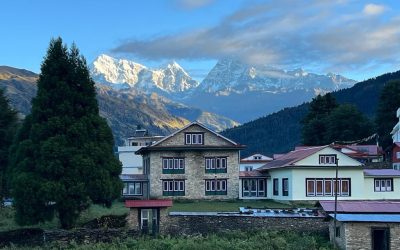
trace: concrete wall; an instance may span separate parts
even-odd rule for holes
[[[319,162],[319,155],[331,155],[336,154],[338,159],[339,159],[338,162],[339,166],[348,167],[361,166],[362,164],[361,163],[346,155],[332,148],[328,147],[321,150],[316,153],[309,156],[295,163],[294,165],[299,166],[320,166],[333,167],[337,165],[333,164],[327,164],[321,165]]]
[[[234,199],[238,198],[239,190],[239,154],[238,150],[234,151],[181,151],[180,152],[170,151],[150,152],[150,166],[151,168],[149,177],[150,179],[150,198],[162,198],[160,197],[178,199]],[[185,157],[185,174],[162,174],[162,157]],[[163,196],[162,189],[162,179],[185,179],[185,196]],[[215,174],[205,173],[205,157],[212,157],[221,156],[227,157],[227,173],[219,173]],[[227,195],[219,195],[205,196],[205,179],[227,179]]]
[[[135,152],[141,148],[141,146],[125,146],[121,147],[118,147],[118,157],[122,164],[122,174],[143,174],[143,160],[141,155],[135,155]]]
[[[370,222],[358,223],[351,222],[345,223],[340,223],[340,222],[336,225],[340,227],[340,231],[341,235],[335,239],[340,249],[372,249],[372,228],[383,228],[387,227],[390,228],[390,249],[400,249],[400,223],[368,223]],[[332,220],[329,226],[330,238],[333,242],[334,232],[333,221]]]
[[[325,200],[330,200],[334,199],[334,196],[320,196],[310,197],[306,196],[306,178],[335,178],[335,168],[318,169],[310,167],[311,168],[287,169],[280,169],[268,170],[271,177],[267,182],[268,196],[275,200],[288,201],[304,201],[308,200],[312,201]],[[373,199],[373,197],[369,198],[370,193],[365,192],[363,169],[357,168],[340,167],[338,174],[338,178],[351,178],[351,196],[339,196],[339,200],[350,200]],[[289,196],[282,196],[282,178],[289,178]],[[279,195],[274,197],[273,193],[273,178],[279,178]]]

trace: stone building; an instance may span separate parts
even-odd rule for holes
[[[240,150],[244,147],[207,128],[198,122],[194,122],[172,134],[149,146],[139,149],[136,153],[143,156],[144,174],[148,176],[149,184],[149,198],[196,199],[234,199],[238,198],[239,190],[239,172]]]
[[[340,249],[366,249],[379,250],[400,249],[400,201],[338,201],[337,205],[336,226],[334,218],[334,201],[319,201],[320,205],[330,219],[329,233],[331,241]]]

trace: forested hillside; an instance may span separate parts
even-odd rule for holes
[[[291,150],[297,145],[301,144],[301,126],[300,122],[307,113],[308,109],[308,103],[294,107],[286,108],[280,111],[255,120],[234,128],[223,131],[222,134],[235,141],[242,144],[247,145],[246,149],[242,151],[242,158],[256,152],[271,155],[275,153],[282,153]],[[358,83],[350,88],[338,91],[333,93],[334,97],[337,99],[338,103],[350,103],[356,105],[359,110],[371,118],[374,117],[378,103],[380,93],[384,85],[388,82],[392,80],[400,79],[400,71],[389,73]]]

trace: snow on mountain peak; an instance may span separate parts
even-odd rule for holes
[[[118,89],[121,88],[130,88],[134,87],[147,92],[164,92],[171,93],[187,91],[198,86],[199,83],[191,78],[187,72],[177,63],[173,61],[169,63],[164,67],[153,70],[135,62],[123,59],[116,59],[107,55],[102,54],[92,63],[91,68],[92,77],[98,82]]]

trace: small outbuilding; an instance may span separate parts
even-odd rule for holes
[[[130,209],[127,219],[127,223],[130,228],[138,231],[143,234],[147,234],[156,235],[160,232],[160,227],[165,220],[167,215],[167,209],[172,206],[172,200],[163,199],[163,200],[125,200],[125,206]]]
[[[335,201],[320,201],[319,203],[325,213],[331,221],[329,228],[330,240],[340,249],[366,249],[379,250],[400,249],[400,201],[337,201],[336,228],[335,227]]]

